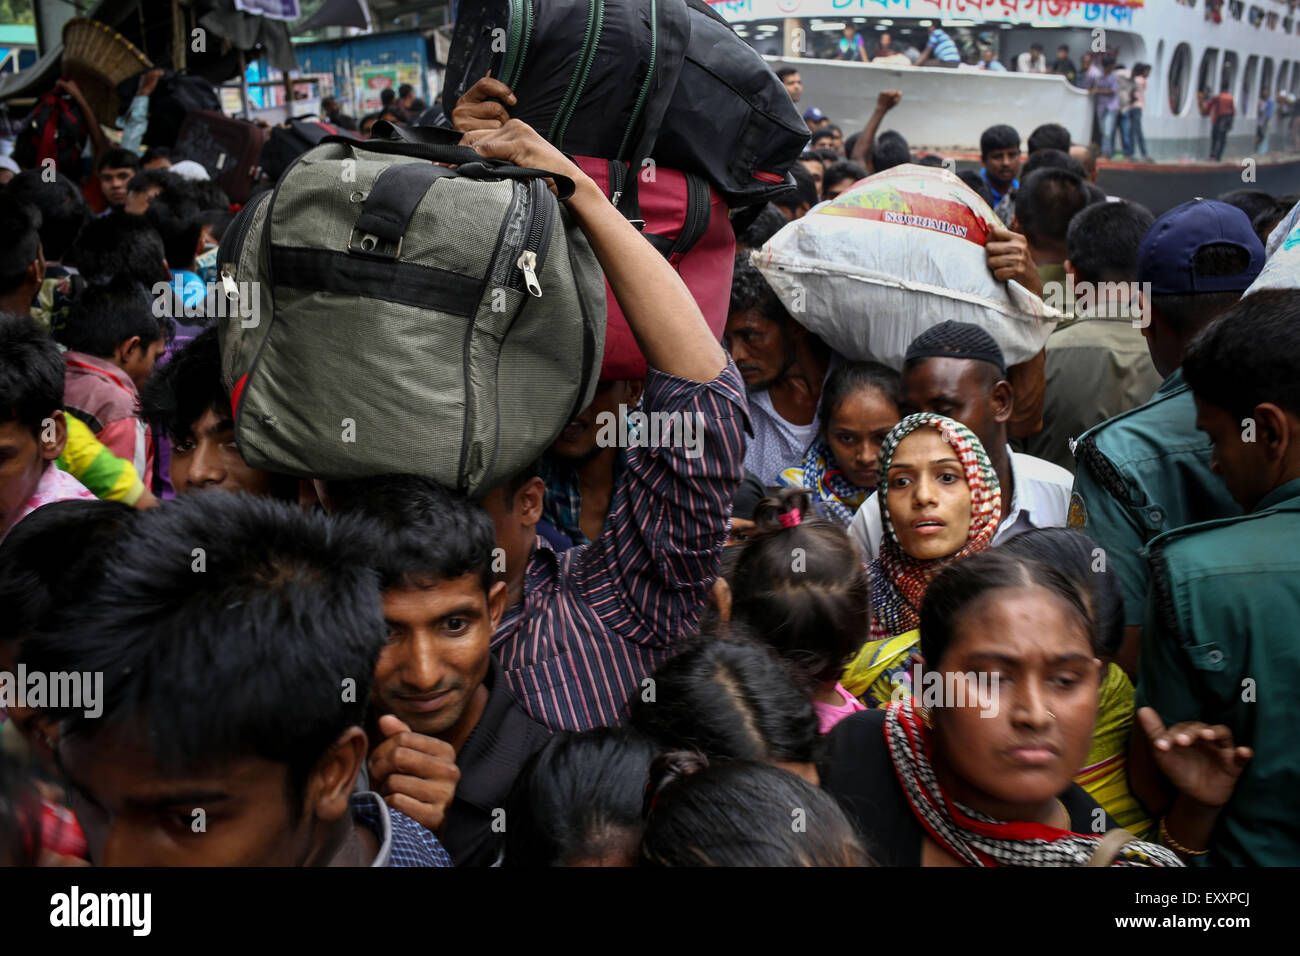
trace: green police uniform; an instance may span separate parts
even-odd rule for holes
[[[1195,427],[1195,403],[1179,369],[1168,377],[1148,402],[1086,431],[1075,447],[1076,468],[1068,525],[1085,529],[1105,551],[1108,570],[1117,575],[1123,594],[1126,626],[1141,626],[1148,592],[1148,567],[1140,552],[1158,534],[1189,524],[1239,515],[1241,510],[1228,493],[1222,481],[1210,471],[1210,441]]]
[[[1198,863],[1223,866],[1300,864],[1300,659],[1300,489],[1300,478],[1272,490],[1249,515],[1184,527],[1158,536],[1148,547],[1153,584],[1141,644],[1136,706],[1153,706],[1168,727],[1179,721],[1197,720],[1231,727],[1235,743],[1255,750],[1216,826],[1207,856],[1195,858]]]

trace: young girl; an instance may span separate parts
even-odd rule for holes
[[[928,585],[947,565],[989,548],[1001,516],[998,478],[978,438],[960,422],[930,413],[917,413],[901,421],[888,435],[881,452],[881,516],[884,533],[878,558],[869,565],[872,588],[871,641],[863,647],[841,680],[849,692],[879,706],[911,693],[911,658],[917,644],[920,608]]]
[[[900,375],[892,369],[876,362],[846,362],[834,367],[824,384],[819,406],[820,431],[799,465],[785,470],[778,478],[781,485],[811,489],[820,514],[844,526],[848,526],[857,510],[876,488],[879,478],[879,455],[884,438],[899,420]]]
[[[837,683],[841,671],[866,640],[869,631],[870,587],[861,560],[843,528],[812,513],[809,494],[801,489],[782,489],[777,495],[763,500],[755,511],[755,534],[741,550],[727,579],[730,595],[729,626],[771,647],[780,656],[803,694],[814,703],[821,733],[862,706]]]

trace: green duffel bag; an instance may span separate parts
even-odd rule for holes
[[[218,261],[227,300],[219,325],[224,377],[235,411],[235,435],[243,458],[254,467],[302,477],[353,479],[389,473],[415,473],[474,496],[487,492],[534,461],[593,397],[604,348],[606,306],[603,274],[586,238],[544,183],[551,176],[563,198],[574,190],[568,177],[484,159],[467,147],[381,140],[357,141],[330,138],[299,157],[272,190],[252,199],[223,236]]]

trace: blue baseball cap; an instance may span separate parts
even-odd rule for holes
[[[803,113],[803,118],[805,122],[812,121],[820,121],[827,118],[825,114],[819,108],[811,107]]]
[[[1140,243],[1138,254],[1138,282],[1150,283],[1152,293],[1174,295],[1238,291],[1245,291],[1258,276],[1265,262],[1265,251],[1247,216],[1241,209],[1223,202],[1198,198],[1181,204],[1156,219]],[[1237,245],[1249,252],[1250,262],[1246,269],[1237,275],[1221,276],[1200,276],[1194,270],[1194,260],[1197,252],[1204,246],[1221,243]]]

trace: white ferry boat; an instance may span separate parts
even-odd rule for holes
[[[903,101],[887,118],[883,128],[899,128],[914,147],[953,151],[977,149],[980,131],[997,122],[1010,122],[1025,136],[1040,123],[1061,122],[1078,142],[1089,142],[1093,116],[1090,97],[1062,76],[1016,72],[1017,58],[1037,43],[1050,64],[1064,44],[1076,69],[1083,54],[1104,49],[1128,69],[1140,62],[1150,65],[1142,127],[1151,157],[1158,160],[1208,159],[1211,121],[1198,109],[1198,90],[1216,94],[1225,82],[1236,101],[1237,117],[1227,143],[1224,161],[1254,154],[1256,115],[1262,91],[1300,93],[1300,0],[1130,0],[1126,3],[1073,0],[710,0],[714,9],[777,67],[797,66],[804,86],[799,106],[821,108],[847,135],[864,125],[880,89],[901,89]],[[889,33],[895,51],[923,50],[933,26],[940,26],[956,43],[965,63],[973,65],[987,47],[1008,72],[872,63],[838,58],[857,49],[857,40],[841,41],[851,26],[871,59],[878,54],[883,33]],[[1270,123],[1269,152],[1291,152],[1290,119]]]

